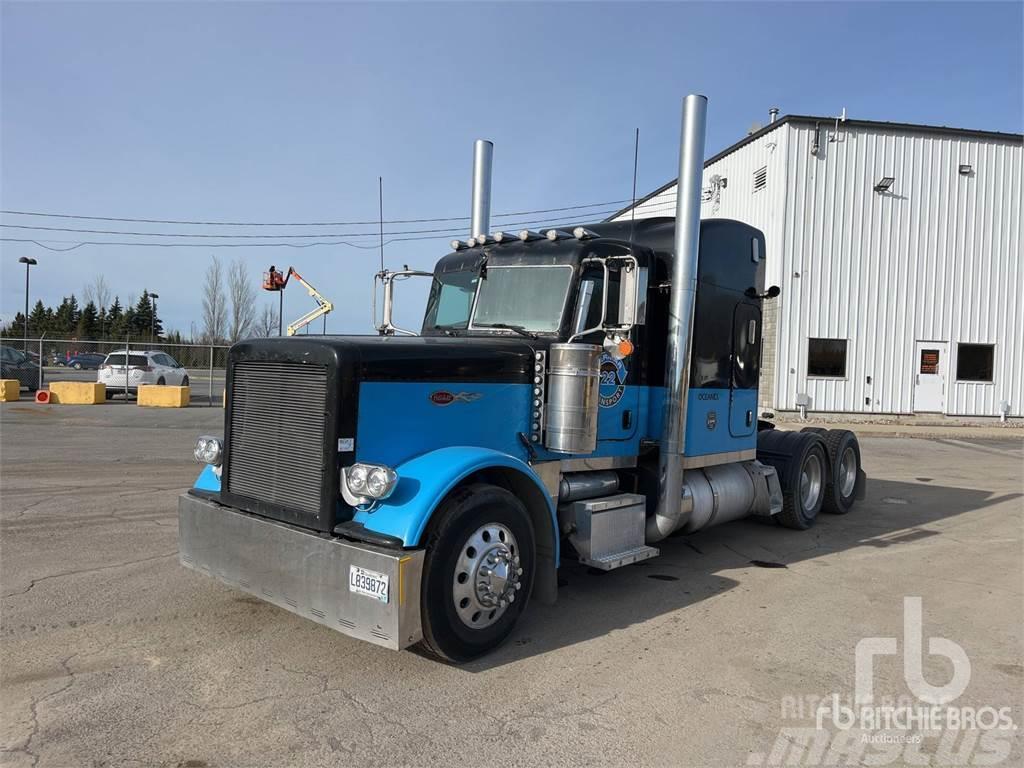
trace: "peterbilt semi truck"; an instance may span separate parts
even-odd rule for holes
[[[813,526],[820,512],[846,513],[864,490],[857,437],[844,430],[781,431],[758,417],[763,302],[775,300],[779,289],[765,286],[765,240],[761,231],[738,221],[699,219],[706,100],[698,95],[684,99],[676,216],[516,234],[489,233],[490,147],[478,145],[474,164],[472,233],[435,264],[421,330],[413,336],[392,324],[393,281],[414,273],[384,271],[384,318],[376,336],[311,336],[246,340],[229,350],[224,436],[200,436],[194,454],[205,465],[193,488],[178,499],[181,564],[347,635],[398,650],[417,644],[438,658],[459,663],[484,654],[508,637],[531,600],[556,602],[559,565],[571,561],[606,571],[656,557],[673,536],[753,515],[799,531]]]

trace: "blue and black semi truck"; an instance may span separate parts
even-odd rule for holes
[[[421,331],[411,336],[391,324],[392,281],[411,272],[384,272],[384,320],[375,336],[313,336],[244,340],[229,350],[224,435],[199,437],[194,454],[205,465],[195,485],[178,500],[181,563],[339,632],[397,650],[419,643],[437,657],[458,663],[486,653],[508,637],[531,600],[556,601],[559,564],[570,559],[606,571],[655,557],[667,537],[754,515],[800,531],[813,525],[820,512],[846,513],[862,494],[865,481],[857,438],[845,430],[781,431],[757,416],[763,304],[779,294],[765,285],[763,233],[739,221],[699,219],[706,99],[691,95],[684,100],[677,217],[594,224],[569,230],[488,234],[489,155],[474,167],[473,233],[436,263]]]

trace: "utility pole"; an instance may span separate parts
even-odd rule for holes
[[[29,275],[30,267],[38,263],[35,259],[23,256],[19,258],[19,263],[24,263],[26,268],[25,291],[24,328],[24,350],[27,355],[28,349],[29,323]]]
[[[155,327],[155,322],[157,307],[156,301],[159,297],[159,295],[155,293],[150,293],[149,295],[152,301],[151,316],[151,341],[155,342],[156,340],[154,329]]]

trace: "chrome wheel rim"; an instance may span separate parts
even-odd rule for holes
[[[471,629],[483,629],[497,622],[514,601],[521,587],[522,568],[520,564],[519,547],[514,535],[506,526],[498,523],[488,523],[477,529],[463,544],[453,575],[452,592],[455,609],[461,621]]]
[[[811,454],[806,459],[801,469],[800,487],[802,506],[807,511],[814,509],[820,497],[823,485],[822,481],[823,473],[821,460],[817,455]]]
[[[842,497],[846,498],[852,495],[855,487],[857,476],[857,462],[856,455],[852,447],[847,447],[843,453],[840,465],[840,488]]]

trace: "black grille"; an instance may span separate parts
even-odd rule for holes
[[[235,362],[229,402],[227,489],[229,493],[317,517],[322,503],[325,462],[324,456],[328,375],[327,366],[302,363],[243,360]]]

